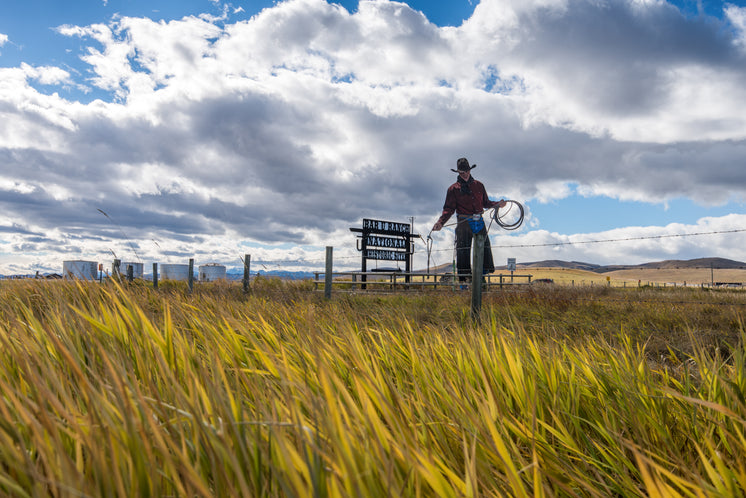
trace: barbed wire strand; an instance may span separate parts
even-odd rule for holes
[[[657,240],[669,238],[682,238],[686,237],[741,233],[746,232],[746,229],[733,229],[731,230],[724,230],[704,232],[697,232],[678,234],[663,234],[646,236],[606,239],[599,239],[579,241],[561,241],[545,243],[523,244],[491,244],[492,249],[546,247],[563,246],[582,245],[617,242],[648,240]],[[251,260],[252,265],[270,265],[275,266],[285,271],[293,271],[276,260]],[[298,266],[304,265],[308,266],[316,264],[320,265],[325,263],[325,259],[314,259],[310,260],[295,260],[294,263]],[[360,259],[361,255],[353,255],[349,256],[334,256],[335,261],[350,261]],[[428,248],[430,253],[439,253],[456,251],[455,244],[450,247],[443,249],[438,249]],[[458,223],[451,223],[443,227],[453,226]],[[470,248],[464,248],[466,251]]]

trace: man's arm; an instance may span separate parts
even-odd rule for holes
[[[483,185],[481,185],[482,197],[483,195],[482,204],[484,209],[488,209],[496,207],[501,208],[507,204],[503,198],[499,201],[494,201],[490,200]]]
[[[438,231],[442,229],[444,225],[453,214],[455,212],[456,206],[455,196],[453,191],[450,187],[447,192],[446,198],[441,216],[440,217],[435,224],[432,229],[432,231]]]

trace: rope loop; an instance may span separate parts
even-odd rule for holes
[[[524,208],[518,201],[510,200],[506,200],[506,205],[502,208],[496,207],[493,211],[492,217],[497,225],[506,230],[516,230],[522,225],[524,218]]]

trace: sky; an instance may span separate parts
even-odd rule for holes
[[[605,265],[709,257],[746,261],[746,7],[743,2],[638,0],[469,0],[433,1],[217,0],[4,0],[0,6],[0,274],[61,273],[64,261],[128,262],[218,264],[239,268],[243,254],[251,254],[252,270],[324,270],[325,247],[333,246],[335,270],[361,269],[353,228],[368,218],[410,223],[418,235],[413,266],[419,269],[453,261],[453,226],[432,233],[459,157],[467,157],[491,198],[516,200],[524,206],[525,220],[519,230],[506,231],[491,223],[490,238],[497,264],[555,259]],[[389,261],[368,261],[368,268],[393,266]],[[433,242],[428,260],[425,241],[429,235]]]

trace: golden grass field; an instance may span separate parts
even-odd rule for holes
[[[640,269],[620,270],[604,273],[599,273],[583,270],[556,268],[527,268],[517,270],[515,274],[532,274],[532,279],[549,278],[560,284],[591,285],[606,284],[609,276],[612,286],[634,286],[639,285],[658,284],[697,285],[704,284],[708,285],[713,282],[736,282],[746,284],[746,269],[715,269],[703,268],[681,269]]]
[[[746,291],[723,289],[538,285],[506,287],[485,293],[479,321],[469,315],[469,294],[445,290],[387,294],[335,292],[329,300],[312,283],[255,278],[247,295],[237,283],[198,284],[191,293],[183,282],[162,282],[157,290],[143,281],[122,284],[39,280],[0,282],[0,497],[441,497],[746,497],[746,356],[744,322]]]

